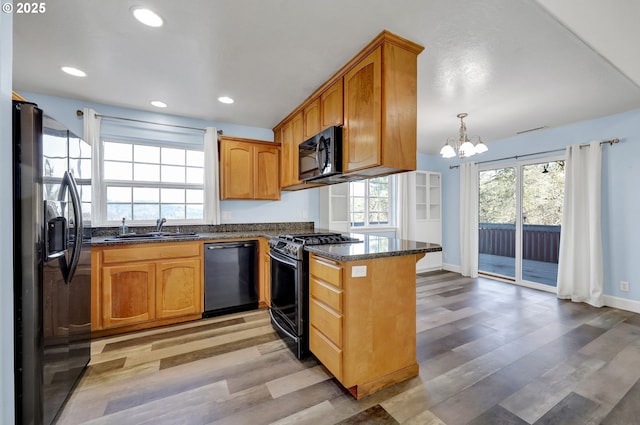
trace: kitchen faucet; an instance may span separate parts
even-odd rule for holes
[[[161,232],[163,226],[165,222],[166,224],[166,218],[160,218],[156,220],[156,230],[157,232]]]

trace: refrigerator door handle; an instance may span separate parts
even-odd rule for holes
[[[71,261],[66,269],[68,273],[65,273],[65,282],[70,283],[77,268],[79,262],[82,245],[83,227],[81,206],[81,202],[76,182],[72,174],[65,170],[63,181],[63,186],[68,186],[71,199],[74,218],[74,238],[72,250]],[[61,195],[64,196],[64,190],[61,190]]]

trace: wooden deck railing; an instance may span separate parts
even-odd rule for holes
[[[529,225],[523,225],[523,259],[554,263],[558,263],[558,257],[561,226]],[[479,228],[479,252],[482,253],[510,257],[515,257],[515,224],[480,223]]]

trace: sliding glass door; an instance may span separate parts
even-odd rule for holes
[[[535,286],[556,287],[564,185],[564,161],[559,158],[550,161],[521,163],[508,167],[480,170],[479,178],[479,272],[502,277],[516,282]]]
[[[539,283],[555,287],[557,280],[558,260],[564,188],[564,161],[552,161],[554,162],[537,163],[522,166],[522,276],[522,280]]]
[[[485,273],[516,280],[516,246],[517,184],[516,167],[502,168],[479,171],[479,271]]]

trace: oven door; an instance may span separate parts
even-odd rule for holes
[[[308,331],[305,317],[308,304],[305,300],[304,279],[304,262],[291,259],[275,251],[271,250],[269,254],[271,258],[271,307],[269,311],[273,326],[283,338],[286,345],[293,351],[297,358],[302,359],[308,354],[308,343],[306,335]]]
[[[271,276],[271,309],[274,315],[280,316],[276,320],[287,328],[283,331],[294,334],[292,336],[298,337],[301,329],[300,301],[300,283],[302,280],[302,267],[301,262],[282,255],[272,250],[269,254],[271,258],[270,262]]]

